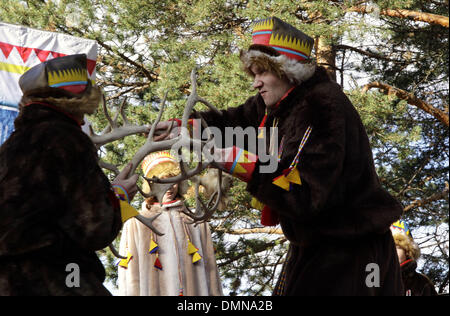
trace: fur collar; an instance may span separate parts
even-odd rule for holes
[[[306,81],[311,78],[314,74],[316,69],[316,64],[313,62],[306,62],[304,63],[291,59],[284,55],[272,56],[258,50],[249,50],[249,51],[241,53],[241,60],[243,65],[247,72],[251,73],[249,69],[254,62],[258,61],[263,64],[267,65],[266,69],[274,69],[278,72],[286,76],[291,83],[296,84],[300,84]]]
[[[52,121],[59,121],[70,124],[76,126],[81,129],[80,123],[73,117],[69,114],[60,109],[48,104],[38,103],[32,103],[27,106],[22,107],[17,117],[14,122],[15,129],[18,130],[23,128],[27,129],[32,128],[33,125],[44,123],[44,124],[48,124]]]
[[[292,114],[293,108],[293,103],[304,98],[314,91],[314,87],[320,84],[331,82],[331,80],[325,68],[318,66],[320,67],[315,67],[315,71],[311,77],[306,81],[301,84],[297,85],[293,91],[280,103],[278,107],[273,109],[269,112],[271,116],[282,116],[283,114],[288,115]],[[315,109],[310,108],[308,112],[309,113],[308,119],[311,119],[314,114],[309,112],[317,112],[321,109],[313,108]]]
[[[102,98],[102,94],[101,89],[95,86],[90,86],[80,97],[62,96],[55,94],[55,88],[41,89],[40,94],[39,91],[34,91],[35,94],[25,94],[22,98],[19,105],[21,107],[33,103],[48,103],[62,111],[76,117],[82,117],[86,114],[93,114],[97,108]]]

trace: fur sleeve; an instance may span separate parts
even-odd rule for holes
[[[59,162],[57,178],[61,189],[62,200],[64,205],[58,223],[62,230],[76,243],[85,249],[96,250],[104,248],[114,240],[121,227],[120,208],[113,194],[110,183],[98,165],[96,151],[89,138],[81,132],[69,132],[67,137],[53,150]]]

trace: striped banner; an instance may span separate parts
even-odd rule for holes
[[[90,79],[95,80],[95,68],[97,56],[97,45],[96,41],[79,38],[68,35],[34,29],[22,26],[9,24],[0,22],[0,145],[7,139],[13,130],[13,123],[18,114],[18,104],[22,95],[18,82],[21,75],[29,69],[39,63],[47,60],[72,54],[85,53],[88,59],[88,71]]]

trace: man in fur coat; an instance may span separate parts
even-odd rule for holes
[[[265,137],[267,148],[275,148],[275,154],[278,158],[278,166],[274,172],[263,172],[263,164],[257,156],[235,147],[218,151],[223,160],[219,165],[228,172],[247,182],[247,189],[254,197],[253,206],[262,209],[262,225],[275,225],[280,224],[286,237],[290,242],[290,247],[285,265],[273,295],[403,295],[401,276],[394,243],[389,228],[391,223],[399,218],[402,212],[402,206],[383,189],[376,173],[368,138],[363,125],[357,112],[338,84],[330,79],[323,67],[316,66],[310,57],[314,41],[308,36],[280,19],[274,17],[256,22],[253,32],[253,43],[246,52],[241,53],[241,59],[246,70],[254,78],[253,87],[259,92],[239,107],[226,109],[219,114],[213,111],[201,113],[207,124],[225,131],[225,127],[252,127],[262,131],[257,137]],[[269,127],[277,127],[278,139],[275,143],[269,132]],[[159,128],[164,129],[169,125],[165,121]]]
[[[15,122],[15,130],[0,149],[0,295],[111,295],[103,285],[105,271],[95,252],[107,246],[115,239],[122,225],[120,203],[110,183],[98,165],[97,151],[90,139],[81,129],[84,114],[92,114],[98,106],[101,96],[99,88],[93,86],[87,76],[86,55],[82,54],[56,58],[33,67],[20,78],[19,84],[24,94],[20,103],[20,113]],[[137,176],[127,177],[130,168],[125,168],[115,181],[118,187],[128,191],[130,198],[135,194]]]

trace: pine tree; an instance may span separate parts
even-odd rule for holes
[[[448,289],[448,1],[435,0],[431,1],[407,0],[384,1],[324,0],[317,1],[263,0],[236,1],[232,0],[162,0],[158,1],[136,0],[18,1],[7,0],[0,2],[0,20],[96,40],[100,47],[97,71],[97,82],[104,89],[110,110],[114,112],[125,99],[129,104],[127,115],[135,124],[145,124],[155,119],[159,102],[167,90],[170,105],[164,115],[164,119],[181,116],[190,85],[189,74],[194,67],[198,67],[199,94],[221,109],[238,105],[255,93],[249,89],[251,80],[242,72],[238,56],[240,49],[247,49],[251,39],[252,21],[269,16],[277,16],[315,38],[315,57],[343,87],[362,117],[372,145],[377,170],[383,184],[405,207],[405,217],[416,231],[426,228],[433,245],[420,238],[424,252],[423,271],[429,274],[441,292]],[[250,207],[250,196],[245,191],[245,185],[236,180],[232,190],[232,200],[226,211],[218,212],[211,224],[216,245],[218,263],[227,293],[235,295],[269,295],[274,286],[288,243],[280,231],[262,228],[259,222],[259,213]],[[100,154],[104,160],[123,167],[145,139],[141,134],[104,146]],[[100,110],[91,120],[98,131],[107,124]],[[109,252],[105,252],[109,276],[114,280],[115,270]],[[136,198],[134,202],[138,208],[142,198]],[[429,228],[437,228],[432,234]]]

